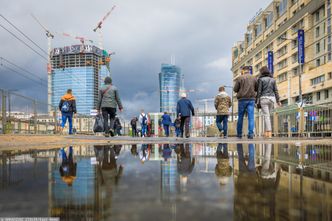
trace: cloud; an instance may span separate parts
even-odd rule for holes
[[[206,65],[207,68],[214,68],[220,70],[229,70],[231,67],[232,66],[231,59],[230,57],[222,57],[218,59],[211,62]]]

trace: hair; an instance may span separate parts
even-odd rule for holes
[[[187,94],[185,92],[181,94],[182,99],[183,98],[186,98],[187,96]]]
[[[72,93],[72,89],[67,89],[67,93],[70,94]]]
[[[224,86],[220,86],[219,88],[219,92],[225,91],[225,87]]]
[[[260,74],[263,76],[271,76],[271,73],[268,67],[267,66],[263,66],[260,70]]]
[[[166,110],[164,113],[165,114],[167,114]]]
[[[243,66],[242,69],[242,71],[250,71],[250,67],[248,66]]]
[[[111,77],[107,77],[104,79],[104,83],[107,84],[111,84],[112,82],[112,81]]]

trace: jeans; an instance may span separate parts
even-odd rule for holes
[[[217,115],[216,119],[216,123],[218,128],[220,132],[223,131],[225,137],[226,135],[227,137],[228,123],[228,115]]]
[[[244,155],[243,146],[242,144],[237,144],[238,159],[239,165],[239,171],[244,172],[254,172],[256,171],[255,164],[255,149],[254,144],[248,144],[249,154],[248,164],[246,164]]]
[[[181,115],[181,124],[180,128],[181,132],[181,137],[183,137],[185,131],[185,136],[188,137],[190,136],[190,116],[184,116],[182,117]]]
[[[270,116],[272,111],[274,107],[274,103],[271,99],[263,98],[264,99],[260,99],[261,106],[262,112],[264,119],[265,131],[272,131],[271,121],[271,117]]]
[[[73,159],[73,149],[71,145],[69,148],[69,149],[68,157],[63,147],[61,150],[61,154],[62,160],[67,162],[68,161],[72,161]]]
[[[170,133],[170,130],[169,132],[170,128],[169,127],[171,126],[167,125],[163,125],[163,126],[165,133],[166,137],[169,137]]]
[[[108,134],[110,129],[113,129],[114,127],[115,118],[116,114],[116,108],[103,107],[102,110],[102,115],[104,119],[104,132]],[[108,123],[109,119],[110,121],[110,126]]]
[[[132,126],[132,137],[136,137],[137,135],[137,127],[136,126]]]
[[[147,135],[147,125],[141,125],[141,131],[142,129],[141,133],[143,133],[140,135],[145,136]]]
[[[72,131],[73,125],[72,123],[73,113],[66,113],[62,112],[62,122],[61,127],[64,128],[68,118],[69,126],[69,134],[73,134]]]
[[[242,137],[243,123],[243,119],[246,112],[247,112],[248,116],[248,136],[253,137],[254,135],[254,112],[255,100],[251,99],[243,99],[238,101],[238,116],[237,131],[237,135],[238,137]]]
[[[181,133],[181,131],[180,127],[175,127],[176,138],[177,137],[179,137]]]

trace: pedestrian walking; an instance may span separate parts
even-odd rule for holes
[[[61,111],[62,117],[62,123],[61,125],[62,131],[66,124],[67,119],[69,123],[69,134],[73,134],[73,115],[77,113],[76,106],[76,100],[74,96],[72,94],[72,89],[68,89],[66,94],[63,96],[62,97],[59,103],[59,110]]]
[[[162,117],[162,123],[164,130],[166,138],[167,137],[169,137],[170,133],[170,127],[172,123],[172,121],[170,115],[166,112],[165,111]]]
[[[176,137],[179,137],[181,134],[181,117],[177,117],[174,122],[175,131],[176,135]]]
[[[64,183],[65,182],[68,186],[72,186],[74,181],[76,178],[77,163],[75,161],[74,163],[73,154],[73,148],[74,147],[70,146],[67,154],[64,147],[60,150],[62,161],[59,169],[60,175]]]
[[[120,99],[117,87],[116,87],[112,84],[112,80],[110,77],[106,77],[104,81],[104,84],[99,91],[99,97],[97,105],[98,113],[102,112],[102,115],[104,119],[104,133],[105,137],[109,137],[109,135],[114,136],[114,124],[117,108],[118,107],[120,111],[123,111],[123,107]],[[109,120],[110,122],[110,127],[109,124]]]
[[[114,123],[114,129],[116,136],[121,136],[121,132],[122,126],[119,118],[117,117],[116,116]]]
[[[260,69],[260,76],[258,80],[258,89],[257,93],[256,106],[261,108],[264,120],[265,130],[265,137],[268,138],[272,138],[271,114],[276,104],[281,105],[280,103],[280,99],[276,82],[269,70],[268,67],[265,66]]]
[[[141,113],[139,117],[139,121],[141,126],[141,136],[144,137],[147,135],[148,118],[147,113],[146,115],[144,111],[142,108]]]
[[[183,137],[185,131],[185,135],[187,139],[188,138],[190,137],[190,123],[191,113],[193,117],[195,115],[194,110],[194,108],[191,102],[187,97],[186,93],[182,93],[181,98],[177,103],[177,116],[180,117],[181,117],[181,123],[180,127],[181,133],[181,137]]]
[[[255,103],[257,88],[257,81],[256,77],[252,76],[250,73],[250,67],[246,66],[242,68],[242,75],[237,78],[235,82],[234,88],[234,92],[237,93],[238,105],[238,112],[237,133],[237,137],[242,138],[243,123],[243,119],[246,112],[248,115],[248,139],[253,139],[254,135],[254,111]]]
[[[138,136],[137,125],[137,121],[138,121],[137,117],[133,117],[131,121],[130,122],[132,130],[132,137],[134,137]]]
[[[224,138],[227,138],[228,133],[228,125],[229,109],[231,106],[231,99],[230,97],[225,90],[225,88],[226,87],[222,86],[220,87],[219,88],[219,92],[214,101],[215,109],[217,110],[216,123],[221,137],[223,134]]]

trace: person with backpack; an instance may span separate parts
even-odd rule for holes
[[[177,103],[177,116],[180,117],[181,117],[181,127],[180,125],[181,131],[181,137],[183,137],[184,133],[185,132],[186,139],[190,137],[190,119],[191,113],[193,117],[195,115],[194,110],[194,108],[191,102],[187,97],[186,93],[182,93],[181,98]]]
[[[118,107],[121,112],[123,111],[123,107],[120,98],[117,87],[116,87],[112,84],[112,80],[110,77],[106,77],[104,81],[104,84],[99,91],[99,97],[98,101],[97,106],[98,113],[102,112],[102,114],[104,121],[104,133],[105,137],[109,137],[109,135],[114,136],[114,125],[117,108]],[[108,123],[110,119],[110,127]]]
[[[139,117],[139,121],[141,126],[141,136],[144,137],[147,135],[147,128],[148,122],[148,118],[147,113],[146,115],[144,111],[142,108],[141,113]]]
[[[166,112],[164,112],[164,115],[162,117],[162,124],[165,132],[165,136],[168,137],[169,137],[170,133],[170,126],[172,123],[172,121],[170,115]]]
[[[137,125],[137,121],[138,121],[137,117],[133,117],[133,118],[130,123],[132,128],[132,137],[134,137],[138,136]]]
[[[220,133],[220,138],[223,134],[224,138],[227,138],[228,126],[229,109],[231,106],[231,100],[230,96],[226,93],[224,85],[219,88],[219,92],[215,98],[214,103],[216,111],[217,109],[216,124]]]
[[[62,117],[62,123],[61,125],[62,131],[65,126],[67,119],[69,123],[69,134],[73,134],[73,114],[77,115],[75,114],[77,113],[76,106],[76,100],[74,96],[72,94],[72,89],[68,89],[66,94],[63,96],[62,97],[59,103],[59,110],[61,111]]]
[[[261,108],[264,119],[265,127],[265,137],[268,138],[272,138],[271,114],[276,104],[281,105],[278,90],[275,79],[273,77],[268,68],[268,67],[265,66],[260,69],[260,74],[261,74],[258,80],[258,88],[256,102],[256,106]]]

